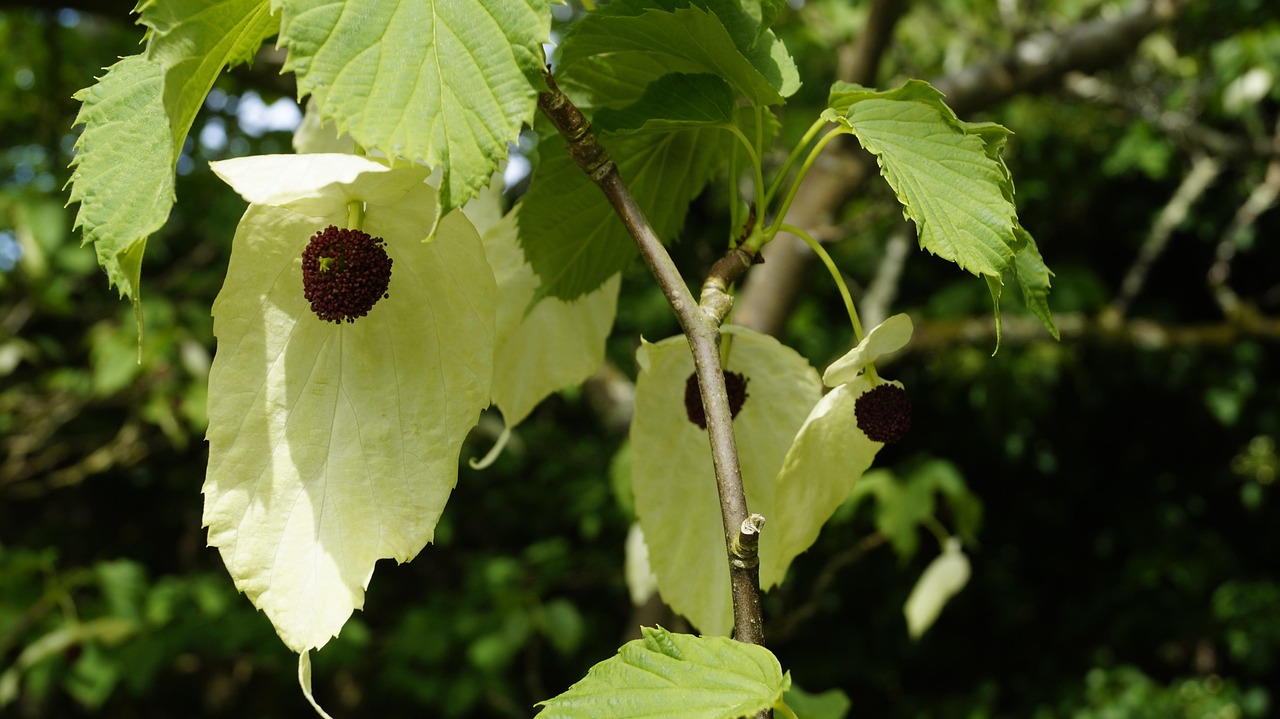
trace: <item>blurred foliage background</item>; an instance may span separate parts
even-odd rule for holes
[[[1020,330],[1017,301],[1006,307],[1006,339],[997,355],[984,283],[917,252],[902,267],[891,308],[917,318],[917,342],[886,370],[911,390],[916,418],[907,440],[880,453],[884,492],[843,507],[783,585],[765,597],[767,639],[797,683],[811,691],[843,690],[856,717],[1264,718],[1280,707],[1280,534],[1276,439],[1280,434],[1280,211],[1280,6],[1266,0],[1190,3],[1172,25],[1135,43],[1124,59],[965,115],[1000,122],[1016,131],[1006,155],[1017,183],[1020,215],[1056,275],[1051,300],[1064,340]],[[0,715],[19,717],[313,717],[297,690],[295,658],[233,585],[200,528],[205,386],[214,345],[209,315],[243,203],[207,170],[209,159],[289,150],[295,91],[268,47],[250,69],[223,76],[194,127],[179,168],[178,204],[168,224],[149,244],[142,288],[147,326],[139,365],[131,309],[108,289],[90,248],[81,248],[63,188],[75,141],[73,95],[141,39],[123,7],[87,2],[61,9],[0,2],[0,523]],[[409,565],[380,567],[364,609],[315,660],[317,696],[340,716],[524,717],[611,654],[645,621],[683,628],[657,606],[632,609],[622,571],[630,508],[625,467],[625,392],[640,334],[655,340],[676,330],[656,287],[638,266],[627,275],[607,373],[543,403],[492,469],[462,473],[433,545]],[[1129,5],[1109,0],[949,0],[912,4],[898,23],[878,75],[880,85],[944,76],[998,56],[1032,34],[1115,17]],[[869,2],[792,2],[779,24],[807,83],[782,119],[793,136],[813,118],[846,48],[865,24]],[[875,187],[851,199],[822,234],[851,283],[866,290],[901,233],[901,215],[888,192]],[[937,550],[938,528],[966,535],[974,576],[921,640],[909,640],[901,611],[908,591]],[[817,272],[780,334],[819,367],[839,355],[849,342],[838,294]],[[725,225],[724,197],[709,192],[674,251],[692,279],[716,256]],[[497,431],[486,416],[467,451],[483,455]]]

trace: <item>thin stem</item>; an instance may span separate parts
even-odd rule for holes
[[[818,156],[827,145],[838,136],[851,133],[849,129],[838,125],[821,138],[810,151],[793,180],[786,197],[778,209],[773,224],[775,230],[780,227],[787,213],[804,178],[807,174]]]
[[[754,197],[757,207],[761,207],[761,193],[764,186],[761,160],[757,149],[741,130],[731,123],[720,126],[732,132],[746,149],[748,158],[752,164],[754,177]]]
[[[841,295],[851,322],[856,342],[861,342],[864,336],[862,327],[849,291],[838,268],[831,257],[816,239],[806,231],[796,226],[784,223],[780,226],[781,230],[790,233],[804,240],[818,256],[827,268]]]
[[[786,177],[797,160],[816,134],[826,125],[827,121],[820,118],[813,123],[793,149],[784,164],[774,178],[761,201],[761,208],[766,207],[780,188]]]
[[[855,344],[861,343],[865,336],[854,304],[846,284],[839,270],[830,256],[817,240],[806,231],[793,225],[782,223],[779,229],[791,233],[806,242],[822,261],[831,275],[841,295],[853,328]],[[873,364],[868,364],[865,369],[865,373],[873,385],[878,384],[879,378]]]

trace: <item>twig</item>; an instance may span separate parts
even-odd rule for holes
[[[1119,316],[1125,315],[1131,303],[1140,291],[1153,264],[1166,247],[1173,232],[1185,219],[1190,209],[1204,193],[1222,170],[1222,164],[1212,157],[1200,156],[1193,161],[1192,167],[1169,200],[1157,216],[1147,238],[1123,280],[1119,291],[1110,308]]]
[[[785,615],[779,626],[772,630],[772,635],[780,641],[784,641],[794,635],[800,626],[817,614],[836,579],[845,568],[857,562],[868,552],[886,543],[887,537],[880,532],[872,532],[853,545],[830,557],[811,586],[805,602]]]
[[[619,174],[607,151],[597,143],[588,121],[564,93],[559,90],[549,69],[543,72],[548,91],[539,95],[538,106],[566,139],[569,155],[603,192],[635,242],[668,301],[690,345],[706,418],[728,552],[734,613],[734,637],[741,642],[763,644],[755,535],[759,523],[752,523],[748,515],[730,410],[719,354],[720,322],[728,310],[715,287],[703,289],[709,305],[700,308],[661,242]],[[749,253],[741,252],[721,267],[713,277],[719,280],[740,274],[752,262]]]
[[[1087,342],[1097,344],[1119,344],[1146,349],[1162,349],[1170,347],[1225,347],[1246,339],[1280,341],[1280,318],[1246,313],[1223,323],[1165,324],[1149,319],[1098,318],[1076,313],[1062,313],[1054,317],[1064,346],[1069,338],[1074,346]],[[888,365],[914,354],[927,354],[958,345],[988,345],[994,341],[995,327],[988,316],[917,323],[910,343],[902,351],[876,361],[878,365]],[[1042,341],[1057,344],[1044,330],[1038,319],[1027,315],[1006,315],[1003,320],[1002,345],[1025,344]]]
[[[1255,222],[1259,216],[1274,206],[1280,197],[1280,122],[1278,120],[1272,142],[1275,154],[1267,166],[1263,181],[1258,184],[1239,208],[1219,241],[1215,255],[1215,261],[1208,272],[1207,281],[1219,306],[1227,317],[1235,317],[1241,310],[1241,300],[1229,284],[1231,265],[1242,237]]]

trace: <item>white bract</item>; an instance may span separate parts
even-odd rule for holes
[[[936,557],[924,571],[905,603],[904,612],[910,636],[917,639],[935,622],[945,604],[965,586],[971,574],[970,562],[962,550],[960,540],[951,536],[946,543],[943,553]]]
[[[495,283],[479,236],[461,212],[444,217],[434,242],[421,242],[434,221],[435,191],[424,183],[426,168],[391,168],[372,160],[343,153],[242,158],[214,164],[214,171],[251,203],[237,230],[226,280],[213,308],[217,351],[210,374],[209,423],[210,462],[204,488],[204,523],[236,584],[269,617],[285,644],[298,653],[323,646],[362,602],[377,559],[410,560],[428,543],[456,479],[458,455],[463,439],[489,401],[494,349]],[[367,316],[342,325],[319,320],[303,296],[300,255],[312,234],[331,224],[346,227],[350,202],[364,202],[363,230],[384,240],[393,264],[388,298],[378,301]]]

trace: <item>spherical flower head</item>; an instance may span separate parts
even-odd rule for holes
[[[690,422],[705,430],[707,425],[700,389],[697,383],[696,373],[691,373],[686,382],[684,399],[687,415]],[[731,418],[736,418],[748,395],[746,390],[748,381],[742,373],[722,371],[727,391],[731,414]]]
[[[905,389],[895,384],[885,383],[877,386],[858,397],[855,402],[855,415],[858,428],[862,430],[870,440],[887,444],[900,441],[910,427],[911,419],[911,403]]]
[[[375,238],[362,231],[329,226],[311,237],[302,255],[302,267],[304,294],[316,316],[322,320],[336,323],[351,322],[366,315],[379,300],[388,297],[392,261],[385,249],[386,243],[380,238]]]

